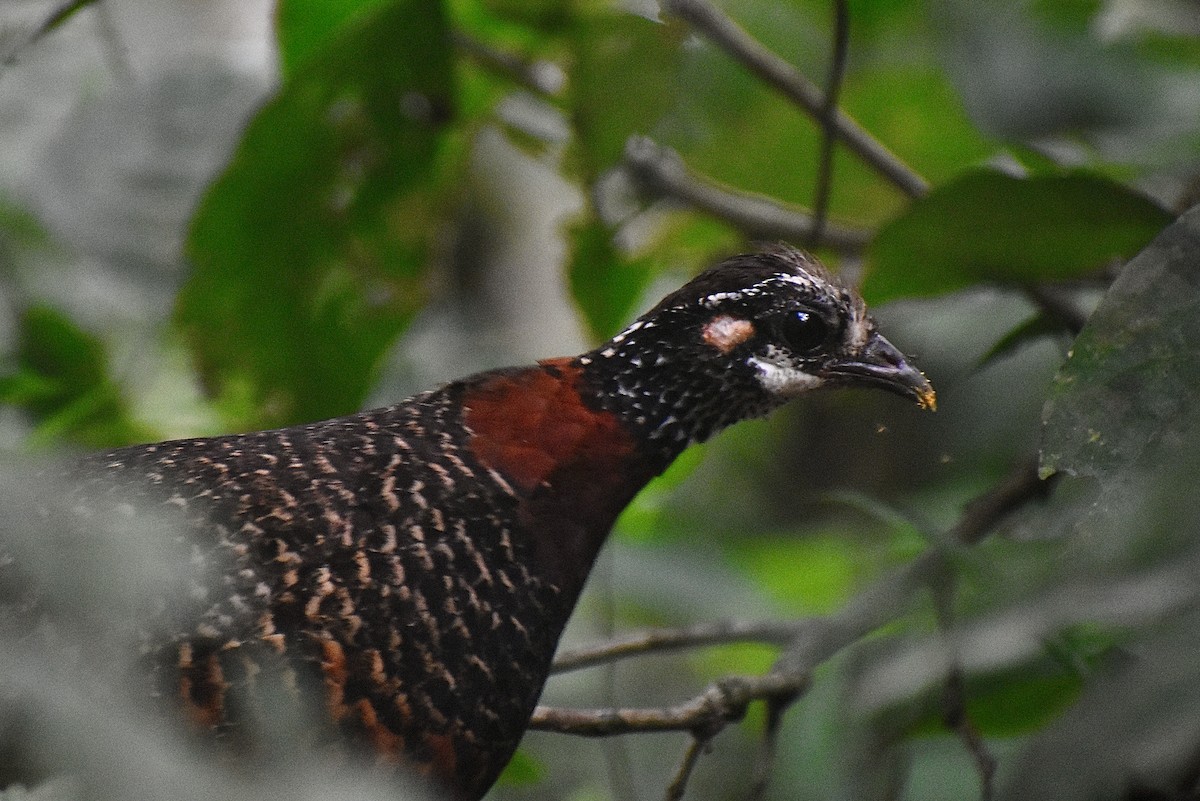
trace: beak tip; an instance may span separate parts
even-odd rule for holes
[[[925,386],[916,390],[916,400],[919,406],[923,409],[932,412],[937,412],[937,404],[936,393],[931,384],[926,380]]]

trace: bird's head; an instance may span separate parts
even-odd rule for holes
[[[804,392],[823,387],[873,387],[907,397],[927,409],[935,409],[935,392],[926,377],[880,334],[857,293],[843,285],[810,256],[789,247],[778,246],[759,253],[735,256],[704,272],[670,295],[607,343],[583,357],[585,365],[595,365],[608,377],[606,391],[650,437],[700,439],[738,419],[759,415]]]

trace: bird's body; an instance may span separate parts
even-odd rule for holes
[[[236,741],[259,691],[274,680],[322,709],[336,738],[384,761],[408,765],[460,798],[480,798],[512,755],[541,691],[555,647],[601,545],[623,507],[687,446],[740,419],[761,415],[802,391],[824,384],[873,383],[932,406],[931,388],[875,330],[860,301],[797,251],[781,249],[731,260],[694,280],[604,345],[582,356],[479,374],[379,410],[295,428],[125,448],[88,457],[75,468],[69,507],[86,517],[100,507],[159,514],[166,532],[187,544],[196,580],[152,625],[142,643],[158,692],[183,708],[196,725]]]

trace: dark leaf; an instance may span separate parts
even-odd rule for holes
[[[1171,219],[1169,214],[1148,199],[1109,179],[1087,174],[1047,175],[1019,178],[991,171],[978,171],[964,175],[915,202],[906,213],[883,227],[869,250],[869,270],[863,290],[869,302],[878,303],[901,297],[939,295],[980,283],[1015,285],[1076,278],[1092,273],[1113,261],[1134,255]]]
[[[1200,351],[1194,339],[1200,324],[1200,206],[1183,215],[1125,267],[1075,342],[1069,359],[1056,377],[1044,418],[1042,470],[1047,473],[1060,470],[1075,475],[1103,477],[1137,464],[1156,446],[1180,441],[1194,426],[1200,406]]]
[[[995,675],[969,677],[966,681],[966,714],[971,723],[984,737],[1012,737],[1038,730],[1058,716],[1076,700],[1084,683],[1080,676],[1025,664],[1022,668]],[[934,735],[944,733],[946,729],[943,709],[940,704],[930,703],[914,727],[914,735]]]

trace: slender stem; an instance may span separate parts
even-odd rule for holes
[[[828,216],[828,208],[832,191],[833,163],[836,140],[835,119],[848,56],[849,40],[849,12],[846,0],[834,0],[835,15],[834,30],[834,44],[830,72],[820,119],[823,132],[813,206],[814,223],[810,241],[813,248],[820,244]]]
[[[706,0],[662,0],[662,10],[683,19],[749,70],[803,109],[815,119],[819,119],[825,100],[823,93],[785,61],[758,42],[720,10]],[[834,117],[834,126],[839,139],[853,152],[903,192],[913,198],[923,196],[929,189],[926,181],[845,113],[839,110]]]
[[[710,744],[710,739],[694,735],[685,752],[675,776],[667,788],[664,797],[667,801],[678,801],[683,798],[687,784],[701,755],[706,752]]]
[[[12,49],[2,62],[4,66],[10,66],[16,62],[24,50],[35,44],[47,35],[56,29],[77,12],[99,0],[68,0],[59,4],[32,33],[29,37]]]
[[[636,632],[612,639],[598,645],[579,648],[562,652],[555,658],[552,673],[563,673],[604,664],[639,655],[666,652],[701,646],[742,642],[762,642],[782,645],[792,640],[810,621],[718,621],[671,629],[659,629]]]
[[[742,719],[750,702],[781,697],[796,697],[805,691],[809,683],[808,674],[773,672],[753,677],[734,676],[717,681],[697,696],[674,706],[658,708],[636,708],[593,710],[567,709],[538,706],[530,722],[530,729],[560,732],[591,737],[605,737],[641,732],[687,731],[711,740],[726,724]]]
[[[784,714],[799,696],[794,696],[789,698],[776,698],[767,702],[766,717],[763,733],[756,756],[753,775],[746,801],[760,801],[765,797],[774,768],[778,749],[779,734]]]
[[[960,517],[950,531],[951,540],[971,546],[983,539],[1009,514],[1031,501],[1047,497],[1056,482],[1053,478],[1043,480],[1038,476],[1038,456],[1034,454],[1020,461],[1007,476],[987,491],[977,496],[965,506]]]
[[[563,72],[557,65],[547,61],[526,59],[514,54],[500,50],[470,34],[456,29],[452,34],[453,44],[466,55],[485,67],[541,95],[554,97],[561,93],[565,83]]]
[[[674,198],[732,224],[752,238],[804,242],[812,238],[816,223],[811,215],[764,197],[736,191],[720,185],[689,170],[677,153],[645,137],[633,137],[626,143],[625,166],[640,191],[649,196]],[[823,244],[844,253],[853,254],[861,252],[869,241],[872,233],[864,229],[828,223],[824,226]]]

